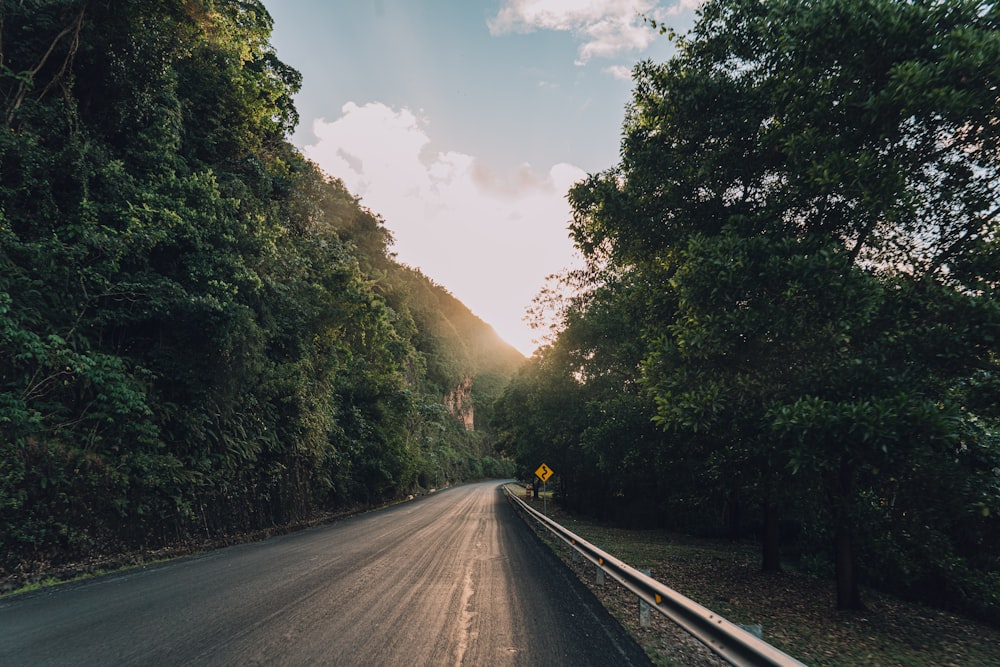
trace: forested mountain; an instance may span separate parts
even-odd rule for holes
[[[470,405],[487,407],[522,358],[446,290],[394,259],[384,222],[286,142],[298,118],[292,102],[300,75],[280,61],[268,42],[272,20],[256,0],[26,0],[0,4],[0,105],[4,121],[0,143],[0,575],[92,554],[257,529],[483,475],[507,475],[509,465],[494,458],[490,433],[462,426]],[[463,415],[448,411],[456,392],[463,392]]]
[[[690,34],[675,37],[679,55],[666,63],[643,62],[634,71],[634,97],[626,113],[620,164],[574,187],[572,233],[589,266],[565,281],[577,291],[562,306],[558,336],[521,371],[496,407],[502,443],[529,470],[543,460],[556,471],[563,501],[581,510],[647,525],[760,536],[764,569],[779,569],[784,556],[835,580],[839,608],[860,608],[859,582],[1000,621],[1000,357],[1000,247],[1000,10],[995,3],[960,0],[905,2],[894,0],[708,0]]]

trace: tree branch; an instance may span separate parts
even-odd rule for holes
[[[72,28],[72,37],[69,48],[62,64],[59,70],[53,77],[39,95],[36,100],[41,100],[51,89],[54,85],[62,80],[69,68],[79,46],[79,40],[82,29],[86,6],[81,9]]]
[[[849,264],[854,265],[859,255],[865,244],[867,239],[871,234],[878,222],[878,217],[873,215],[871,219],[866,225],[860,234],[854,246],[849,253]]]
[[[58,34],[51,43],[45,53],[35,67],[26,72],[27,77],[21,80],[12,106],[9,110],[6,117],[6,123],[9,127],[13,121],[14,114],[19,108],[29,92],[29,83],[42,69],[60,42],[68,35],[72,35],[71,45],[66,57],[60,69],[53,78],[45,87],[37,99],[42,99],[47,93],[65,74],[79,45],[79,37],[82,27],[86,7],[82,7],[73,23]]]
[[[979,236],[975,233],[975,229],[980,227],[993,217],[1000,214],[1000,205],[984,215],[983,217],[975,220],[975,228],[971,224],[964,230],[966,233],[958,238],[941,251],[929,264],[923,276],[925,280],[935,273],[962,245]]]

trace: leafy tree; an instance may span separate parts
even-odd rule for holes
[[[748,488],[757,489],[765,508],[781,488],[785,505],[816,485],[825,492],[825,510],[836,545],[838,606],[860,607],[856,561],[860,526],[892,500],[917,459],[927,466],[956,461],[966,478],[979,478],[980,451],[993,451],[986,423],[958,391],[974,377],[995,378],[997,187],[996,85],[1000,58],[996,7],[975,1],[903,3],[887,0],[832,0],[808,4],[720,0],[705,4],[692,34],[678,39],[679,55],[666,64],[644,63],[637,67],[634,99],[626,118],[621,165],[574,188],[574,238],[586,253],[607,257],[614,267],[644,271],[655,307],[642,333],[649,347],[642,370],[662,427],[699,442]],[[983,497],[959,487],[962,524],[981,543],[993,522],[973,517]],[[945,553],[931,569],[960,558],[955,533],[943,520],[934,529]]]
[[[637,382],[642,345],[629,335],[643,304],[633,301],[642,297],[627,278],[603,284],[584,272],[564,276],[565,285],[575,287],[575,296],[555,306],[562,330],[554,342],[538,351],[507,388],[492,410],[499,445],[517,460],[521,474],[530,479],[538,465],[545,461],[556,473],[560,500],[575,510],[606,518],[623,519],[639,525],[654,525],[662,509],[655,501],[658,486],[675,478],[658,466],[658,452],[662,436],[652,424],[653,406]]]
[[[484,434],[466,433],[443,406],[444,394],[472,376],[509,373],[520,358],[439,285],[417,290],[413,271],[394,262],[384,223],[336,180],[321,173],[284,140],[298,119],[292,101],[300,76],[278,59],[268,41],[272,20],[258,0],[122,0],[28,0],[0,5],[0,285],[0,566],[7,571],[91,554],[274,526],[355,503],[378,502],[414,490],[421,480],[439,485],[506,466],[483,451]],[[445,362],[432,374],[432,353]]]

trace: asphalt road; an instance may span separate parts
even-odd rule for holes
[[[366,665],[389,666],[528,665],[650,665],[644,654],[594,598],[519,519],[503,498],[496,481],[453,488],[384,510],[278,538],[21,595],[0,600],[0,665]]]

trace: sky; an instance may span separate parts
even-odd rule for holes
[[[380,215],[396,241],[392,248],[398,261],[417,269],[452,293],[510,344],[529,356],[537,346],[538,335],[525,319],[526,310],[549,276],[582,264],[567,233],[572,214],[565,195],[574,182],[617,165],[623,118],[632,93],[631,68],[641,60],[667,61],[674,51],[670,41],[642,21],[642,15],[685,32],[694,23],[696,0],[263,0],[275,23],[271,41],[280,59],[303,73],[303,86],[295,101],[301,121],[291,141],[328,174],[341,179],[366,207]]]

